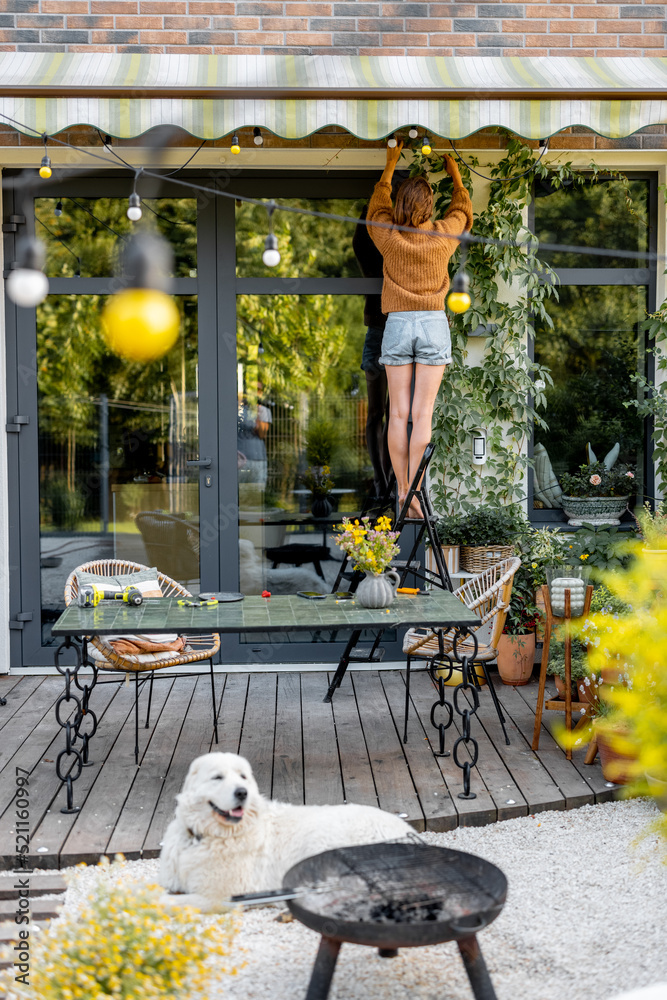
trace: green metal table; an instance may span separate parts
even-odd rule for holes
[[[97,728],[97,719],[89,703],[97,678],[97,667],[88,661],[87,640],[91,635],[174,633],[181,634],[279,632],[321,630],[350,631],[353,636],[366,629],[393,629],[436,625],[443,628],[456,628],[463,635],[479,624],[479,618],[448,591],[434,590],[430,594],[410,596],[398,595],[389,609],[366,609],[354,600],[338,600],[333,593],[320,600],[307,600],[294,595],[279,595],[268,598],[250,596],[241,601],[200,607],[179,606],[177,598],[149,599],[137,608],[113,601],[103,601],[94,609],[84,609],[72,603],[52,627],[52,635],[64,637],[55,654],[55,666],[65,680],[65,691],[55,704],[56,720],[65,731],[66,745],[56,760],[57,777],[67,785],[67,807],[63,812],[78,811],[73,804],[73,783],[81,774],[83,766],[89,765],[89,743]],[[444,687],[441,683],[439,700],[431,713],[431,720],[440,733],[441,752],[444,753],[444,731],[453,723],[453,707],[445,702]],[[469,714],[475,714],[467,709],[460,710],[455,696],[453,705],[463,718],[464,743],[473,742],[475,760],[478,747],[469,732]],[[437,705],[445,705],[448,714],[447,721],[438,725],[433,718]],[[463,660],[462,685],[467,689],[474,674]],[[62,720],[62,706],[74,703],[74,721]],[[85,664],[93,667],[92,683],[87,683],[79,672]],[[469,797],[469,767],[460,765],[464,771],[464,791]],[[75,659],[73,667],[60,662],[71,653]],[[74,757],[65,774],[62,761]],[[82,732],[84,720],[90,720],[89,732]]]

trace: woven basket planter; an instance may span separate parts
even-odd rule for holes
[[[514,547],[510,545],[504,546],[461,546],[460,553],[460,566],[465,572],[480,573],[490,568],[497,563],[509,558],[514,554]]]
[[[584,522],[596,525],[619,525],[621,516],[628,507],[629,496],[619,497],[614,496],[606,497],[571,497],[564,494],[560,497],[562,506],[571,526],[581,526]]]

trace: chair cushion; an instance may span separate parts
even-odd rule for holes
[[[158,578],[158,572],[156,568],[108,577],[85,572],[77,572],[78,583],[80,588],[85,585],[94,585],[99,588],[119,593],[129,586],[136,587],[141,593],[144,598],[159,598],[163,597]]]

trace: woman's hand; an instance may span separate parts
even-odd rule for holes
[[[387,146],[386,157],[386,163],[387,167],[391,167],[393,169],[396,165],[400,157],[403,147],[403,142],[399,140],[394,148]]]
[[[446,171],[452,178],[455,185],[462,185],[462,181],[458,165],[456,161],[452,156],[445,154],[444,157]]]

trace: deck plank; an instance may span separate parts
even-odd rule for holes
[[[96,863],[105,852],[118,818],[121,813],[154,731],[140,728],[139,734],[140,746],[139,766],[135,764],[134,754],[135,734],[133,681],[127,688],[123,684],[114,701],[119,703],[119,709],[128,711],[126,720],[112,745],[86,801],[85,808],[75,816],[72,828],[62,846],[61,852],[67,859],[68,864],[83,862]],[[172,685],[164,681],[155,685],[152,702],[153,717],[158,718]],[[140,702],[140,720],[142,704],[145,710],[147,691]],[[87,818],[95,819],[94,826]]]
[[[375,780],[380,807],[389,812],[405,815],[408,821],[418,830],[426,829],[424,813],[407,764],[402,745],[394,726],[390,710],[378,671],[356,672],[352,677],[362,725]]]
[[[0,771],[4,770],[16,751],[24,741],[29,738],[34,728],[52,712],[55,702],[63,692],[63,683],[60,677],[48,677],[34,690],[3,728],[0,743]],[[63,717],[67,714],[63,710]],[[76,704],[72,701],[72,707]]]
[[[427,830],[441,831],[455,828],[458,824],[458,813],[434,755],[428,741],[420,718],[415,723],[413,715],[413,730],[412,739],[402,747],[424,814]],[[404,711],[406,687],[402,674],[395,671],[386,671],[380,673],[386,699],[392,714],[399,739],[403,740]]]
[[[304,795],[306,805],[337,804],[344,801],[343,786],[332,705],[323,703],[323,698],[327,688],[326,676],[319,673],[304,673],[301,678],[304,768]]]
[[[207,675],[199,675],[195,690],[189,705],[186,718],[170,761],[164,761],[167,770],[142,848],[144,858],[159,856],[161,842],[165,831],[174,814],[176,795],[181,791],[188,770],[193,760],[211,751],[225,750],[229,752],[237,752],[241,729],[247,688],[247,676],[233,675],[237,683],[232,683],[232,675],[216,675],[216,695],[218,708],[219,744],[214,743],[210,680]],[[225,738],[223,745],[223,717]]]
[[[304,804],[304,785],[302,745],[301,689],[300,674],[291,672],[278,674],[278,686],[277,695],[272,798],[298,805]]]
[[[196,684],[196,677],[176,678],[170,689],[169,694],[159,717],[151,713],[154,730],[137,774],[106,849],[109,854],[123,853],[129,859],[142,857],[143,846],[174,750],[178,742]]]
[[[4,675],[0,680],[0,697],[5,697],[8,703],[4,706],[0,706],[0,730],[14,717],[21,707],[30,696],[44,681],[44,677],[18,677]]]
[[[337,737],[345,800],[354,803],[378,807],[378,799],[372,770],[362,729],[354,690],[349,673],[344,679],[332,702]]]
[[[277,674],[255,674],[250,676],[247,698],[239,751],[240,755],[250,762],[254,776],[260,791],[265,796],[270,797],[272,785],[277,687]]]
[[[463,792],[463,772],[456,764],[452,755],[445,757],[436,757],[437,762],[458,813],[458,825],[486,825],[497,820],[497,811],[495,803],[484,782],[483,760],[479,760],[479,765],[472,768],[470,789],[477,797],[473,799],[460,799],[459,794]],[[421,739],[414,714],[418,716],[432,751],[439,750],[439,741],[438,732],[430,725],[430,713],[433,702],[437,700],[437,693],[427,672],[418,670],[413,672],[411,682],[411,708],[408,733],[409,739],[414,739],[416,733]],[[460,735],[455,714],[453,723],[447,731],[445,749],[451,752],[455,741]],[[445,710],[440,710],[435,719],[446,719]],[[450,703],[453,696],[453,688],[448,688],[447,698]]]

